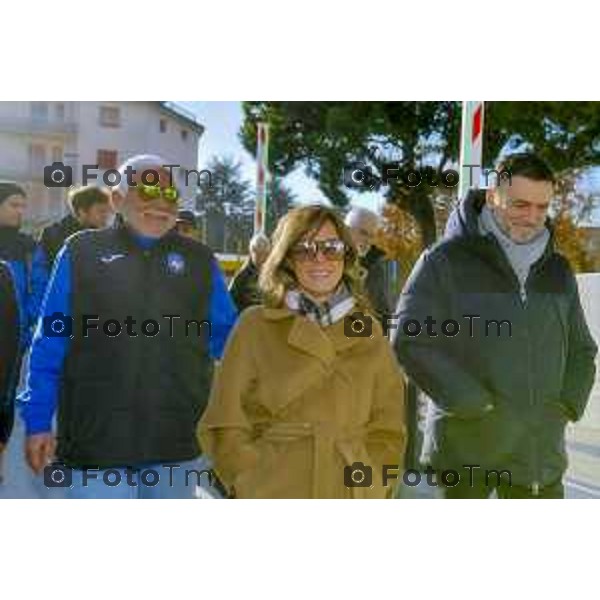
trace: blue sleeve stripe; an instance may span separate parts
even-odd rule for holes
[[[214,257],[211,261],[211,294],[209,304],[209,321],[211,325],[211,336],[209,344],[209,350],[212,357],[216,359],[221,359],[227,339],[237,319],[237,310],[227,288],[225,279]]]
[[[44,334],[44,317],[59,313],[70,316],[71,306],[71,264],[68,248],[64,247],[57,256],[55,265],[39,315],[32,345],[25,390],[19,397],[22,417],[24,421],[27,435],[51,431],[53,416],[57,405],[64,361],[69,345],[70,337],[49,337]]]

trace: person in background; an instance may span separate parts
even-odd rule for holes
[[[56,255],[68,237],[77,232],[86,229],[100,229],[106,227],[112,215],[112,210],[110,202],[110,193],[107,189],[91,186],[80,187],[70,191],[68,197],[69,214],[59,221],[48,226],[43,230],[40,239],[40,246],[44,253],[48,270],[51,271]]]
[[[360,207],[353,207],[346,216],[345,223],[350,229],[355,244],[358,250],[360,263],[365,271],[364,285],[370,302],[375,311],[381,323],[390,312],[390,305],[389,295],[387,290],[386,263],[384,252],[374,244],[375,235],[379,226],[379,217],[370,210]]]
[[[207,402],[212,377],[213,359],[220,359],[226,339],[237,315],[216,260],[207,247],[175,232],[179,192],[171,183],[165,160],[151,154],[132,157],[121,168],[121,184],[113,190],[113,207],[122,217],[113,228],[82,231],[70,237],[58,254],[31,352],[26,389],[21,398],[21,412],[26,428],[26,461],[36,474],[48,466],[52,481],[58,469],[48,465],[54,457],[72,472],[73,486],[66,490],[70,498],[192,498],[198,486],[206,486],[209,465],[196,441],[195,428]],[[155,485],[145,483],[140,473],[150,468],[161,476]],[[121,484],[111,487],[105,483],[108,472],[119,472]],[[88,466],[98,468],[93,479],[87,478]],[[127,182],[127,169],[133,169],[132,186]],[[57,435],[51,424],[57,411]]]
[[[4,451],[12,431],[14,420],[14,398],[19,368],[19,314],[15,287],[10,267],[4,262],[0,260],[0,483],[2,483],[3,475],[2,463]]]
[[[256,234],[251,240],[249,246],[249,255],[247,260],[238,273],[234,276],[229,289],[233,299],[237,307],[240,312],[249,307],[261,303],[261,297],[258,285],[258,281],[260,270],[269,255],[270,249],[270,243],[268,238],[263,234]]]
[[[0,182],[0,258],[9,264],[14,279],[20,316],[20,350],[23,354],[31,341],[32,331],[48,281],[48,272],[44,255],[41,249],[31,236],[21,231],[27,203],[26,194],[23,188],[14,182]]]
[[[178,211],[176,226],[179,234],[185,237],[196,240],[200,240],[200,232],[199,230],[196,216],[192,210],[183,209]]]
[[[221,365],[217,369],[209,404],[198,431],[202,446],[214,460],[216,473],[236,498],[385,498],[392,490],[382,484],[383,464],[399,465],[401,470],[405,436],[404,417],[403,376],[392,350],[377,321],[370,318],[368,302],[361,292],[356,251],[348,230],[334,210],[321,206],[307,206],[291,210],[279,223],[273,236],[273,247],[261,271],[259,281],[265,304],[245,309],[228,342]]]

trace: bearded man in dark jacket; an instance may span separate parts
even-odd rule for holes
[[[553,174],[545,163],[531,153],[509,156],[497,169],[511,175],[486,192],[471,192],[450,217],[443,240],[420,257],[399,300],[395,346],[399,360],[408,374],[432,399],[426,425],[432,465],[437,471],[446,498],[487,498],[494,490],[500,498],[563,498],[562,478],[566,470],[565,425],[582,418],[594,380],[597,347],[591,336],[582,310],[576,280],[566,259],[555,250],[547,213],[553,192]]]

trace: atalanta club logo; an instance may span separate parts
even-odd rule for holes
[[[167,255],[167,271],[171,274],[176,275],[180,275],[184,272],[185,268],[185,262],[184,258],[179,254],[175,253],[171,253]]]

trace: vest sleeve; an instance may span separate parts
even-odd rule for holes
[[[215,259],[211,258],[211,294],[209,302],[209,315],[208,319],[211,326],[211,335],[209,346],[211,356],[216,359],[220,359],[223,353],[228,336],[236,321],[237,317],[237,311],[226,285],[224,277]]]
[[[26,435],[32,435],[38,433],[50,432],[52,428],[52,420],[57,404],[64,362],[71,337],[56,335],[47,335],[46,326],[59,319],[69,322],[71,309],[71,262],[68,248],[64,247],[59,254],[40,313],[33,341],[25,390],[20,397],[21,414],[25,423]]]

